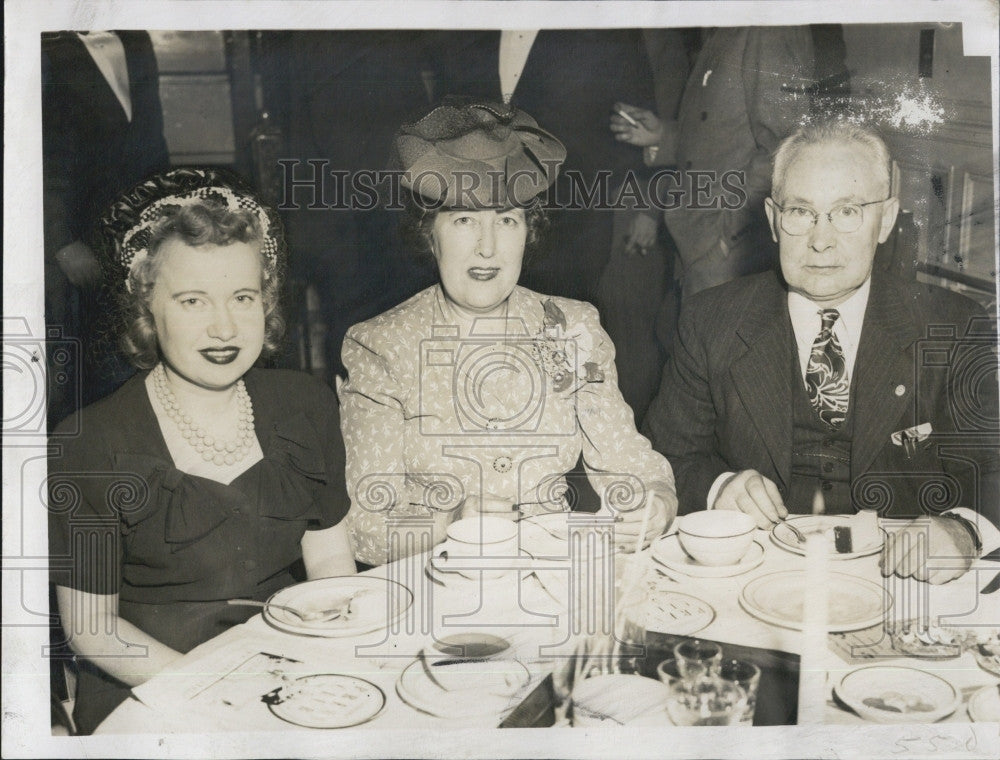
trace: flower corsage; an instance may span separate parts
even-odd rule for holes
[[[578,390],[580,384],[576,380],[586,383],[603,383],[605,378],[604,373],[597,363],[590,360],[593,352],[593,337],[581,322],[568,324],[564,312],[549,298],[543,302],[543,327],[531,341],[531,351],[536,362],[551,380],[555,391]]]

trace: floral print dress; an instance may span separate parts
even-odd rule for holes
[[[388,519],[457,509],[469,494],[507,501],[527,514],[570,509],[575,499],[566,477],[582,453],[589,481],[606,506],[626,510],[641,507],[649,490],[655,490],[671,508],[677,505],[670,465],[635,428],[632,414],[618,390],[613,344],[600,325],[596,308],[584,302],[541,295],[517,286],[508,299],[506,317],[479,318],[470,323],[456,313],[437,284],[396,307],[348,330],[342,351],[349,378],[340,389],[342,430],[347,453],[346,478],[351,501],[348,524],[356,559],[371,565],[386,562]]]

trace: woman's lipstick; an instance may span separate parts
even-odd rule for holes
[[[468,270],[469,277],[479,281],[487,281],[496,277],[500,270],[498,267],[473,267]]]
[[[214,364],[223,365],[233,362],[237,357],[240,351],[239,347],[228,347],[199,349],[199,353],[207,360]]]

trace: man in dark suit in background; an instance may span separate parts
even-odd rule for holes
[[[890,191],[890,156],[878,134],[847,122],[830,122],[800,129],[782,143],[775,157],[772,191],[764,206],[772,233],[779,246],[781,270],[739,279],[692,297],[683,307],[674,354],[644,425],[656,448],[668,457],[675,471],[681,512],[707,508],[740,510],[753,516],[765,528],[791,513],[808,511],[816,493],[822,494],[826,512],[844,514],[868,507],[892,517],[920,518],[890,534],[882,557],[882,571],[940,583],[964,573],[976,555],[1000,546],[1000,532],[996,530],[1000,471],[994,324],[972,301],[943,289],[900,280],[872,266],[876,248],[892,230],[899,204]],[[926,552],[917,548],[919,534],[926,535]]]
[[[80,365],[49,367],[49,427],[77,408],[78,398],[84,405],[105,395],[127,376],[109,358],[115,347],[94,345],[111,304],[99,288],[101,273],[90,245],[95,220],[116,196],[151,174],[169,167],[159,92],[158,68],[149,34],[139,31],[75,33],[65,32],[42,34],[42,84],[45,304],[46,326],[62,329],[62,336],[84,339],[83,391],[73,386],[81,371]]]
[[[293,174],[301,183],[284,209],[293,278],[316,286],[328,331],[325,345],[328,379],[344,372],[339,353],[346,329],[399,303],[434,281],[434,271],[413,260],[396,234],[397,215],[383,207],[390,195],[382,186],[378,204],[369,209],[312,207],[315,194],[308,186],[308,179],[326,174],[327,203],[345,205],[337,196],[329,172],[377,172],[387,168],[394,132],[414,113],[424,110],[435,95],[433,33],[419,30],[353,30],[268,33],[274,45],[274,57],[288,68],[270,72],[274,82],[266,97],[286,126],[289,157],[300,161]],[[328,163],[316,170],[305,162],[320,159]]]

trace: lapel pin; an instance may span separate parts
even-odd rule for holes
[[[906,391],[906,385],[900,384],[895,387],[894,392],[897,397],[900,397],[904,395]]]

